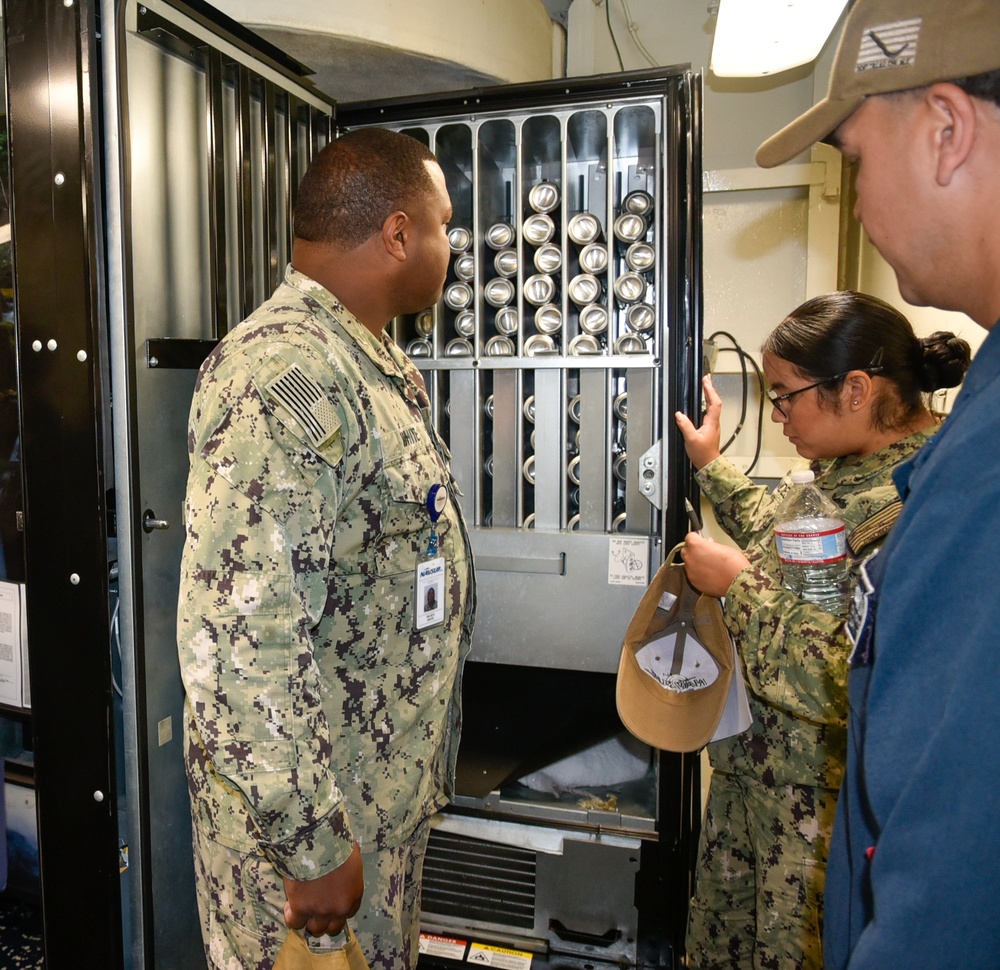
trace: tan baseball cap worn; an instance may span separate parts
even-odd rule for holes
[[[618,712],[623,724],[634,736],[658,749],[676,752],[693,752],[704,746],[713,737],[724,712],[734,671],[734,653],[719,601],[696,591],[686,581],[683,565],[669,562],[670,556],[656,574],[638,606],[626,632],[617,676],[616,695]]]
[[[758,165],[768,168],[784,163],[832,133],[868,96],[910,90],[938,82],[981,74],[1000,68],[1000,0],[857,0],[848,14],[834,61],[827,97],[761,145],[756,155]]]

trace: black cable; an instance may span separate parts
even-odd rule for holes
[[[741,414],[736,426],[728,441],[720,449],[720,454],[724,454],[727,449],[733,444],[743,427],[746,419],[748,406],[749,378],[747,367],[748,362],[754,369],[760,389],[764,388],[764,377],[759,366],[752,356],[744,350],[737,340],[731,333],[722,330],[712,333],[706,340],[711,341],[720,336],[729,340],[734,346],[718,349],[735,352],[739,356],[741,367],[741,381],[742,391]],[[758,398],[757,433],[753,458],[745,473],[749,475],[760,459],[762,444],[764,401],[762,393]]]
[[[728,448],[732,445],[742,429],[747,415],[749,381],[745,358],[745,353],[739,343],[733,335],[725,331],[720,330],[711,334],[706,340],[711,341],[720,336],[727,338],[733,344],[733,348],[719,348],[723,350],[732,350],[737,353],[740,359],[742,383],[741,406],[741,413],[735,429],[729,439],[720,449],[720,454],[724,454]]]
[[[618,60],[620,70],[624,71],[624,64],[611,22],[610,13],[610,0],[604,0],[606,12],[606,19],[609,32]]]
[[[762,392],[758,396],[758,412],[756,446],[753,459],[745,471],[745,474],[750,475],[760,458],[762,447],[762,440],[764,405],[764,396]],[[755,370],[760,389],[764,387],[764,377],[759,366],[752,356],[741,350],[741,354],[748,360]]]

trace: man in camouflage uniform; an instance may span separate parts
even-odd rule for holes
[[[409,137],[379,129],[362,129],[333,142],[316,157],[298,192],[291,266],[274,295],[220,343],[199,373],[189,422],[190,467],[178,621],[179,656],[187,697],[185,746],[193,816],[196,878],[208,965],[223,970],[271,967],[290,925],[315,937],[339,934],[349,916],[372,968],[408,968],[416,963],[421,869],[432,814],[444,805],[453,781],[460,720],[459,687],[473,626],[474,594],[469,537],[454,495],[446,448],[431,423],[426,390],[418,371],[383,330],[393,317],[431,306],[440,298],[449,260],[447,229],[452,209],[442,171],[426,147]],[[443,558],[441,622],[416,601],[416,568]]]

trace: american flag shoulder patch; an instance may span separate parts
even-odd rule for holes
[[[317,450],[326,445],[340,429],[340,422],[335,408],[318,383],[310,377],[296,364],[291,364],[265,387],[268,392],[300,425],[309,441]]]

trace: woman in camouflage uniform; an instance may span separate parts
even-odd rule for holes
[[[683,554],[690,581],[704,592],[725,597],[726,618],[741,655],[754,723],[741,735],[708,745],[713,770],[686,946],[690,967],[788,970],[821,968],[822,892],[836,800],[846,760],[847,668],[850,648],[841,619],[783,589],[773,536],[774,514],[790,483],[787,477],[771,495],[719,454],[721,400],[706,376],[704,386],[707,409],[699,429],[682,414],[676,416],[701,489],[713,505],[718,520],[740,549],[690,533]],[[811,299],[790,314],[767,339],[762,350],[773,420],[816,473],[816,485],[839,507],[846,526],[851,577],[886,534],[901,505],[891,475],[895,466],[915,453],[936,428],[938,420],[926,407],[922,393],[959,384],[969,362],[969,345],[949,333],[918,340],[903,315],[876,298],[846,291]]]

